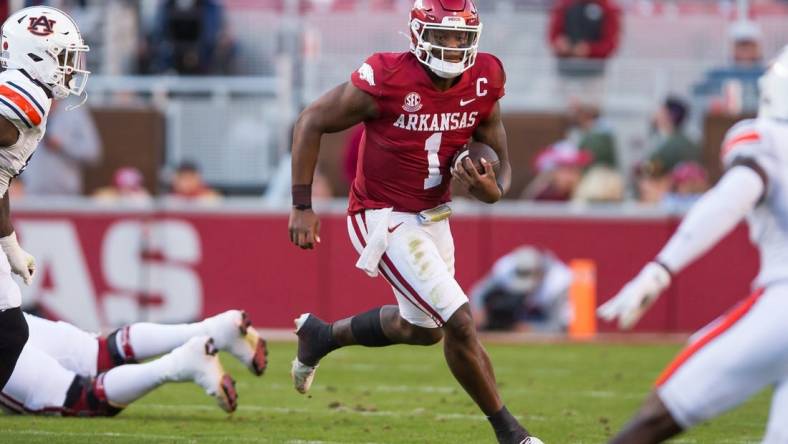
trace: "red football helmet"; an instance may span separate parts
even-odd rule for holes
[[[477,10],[472,0],[415,0],[410,16],[411,47],[410,51],[416,55],[420,62],[429,67],[432,72],[443,78],[454,78],[473,66],[475,61],[482,27]]]

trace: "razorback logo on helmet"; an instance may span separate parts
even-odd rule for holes
[[[40,16],[38,17],[30,17],[29,19],[30,23],[27,29],[33,34],[40,36],[46,36],[50,35],[54,33],[53,26],[57,21],[50,19],[45,16]]]

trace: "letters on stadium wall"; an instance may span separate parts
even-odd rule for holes
[[[322,216],[322,242],[317,250],[303,251],[288,243],[286,214],[171,212],[155,214],[97,212],[15,212],[15,225],[24,247],[38,259],[38,275],[30,287],[23,286],[24,307],[54,318],[66,320],[92,331],[106,330],[132,321],[186,322],[230,308],[246,309],[258,326],[291,329],[293,318],[303,311],[311,311],[330,319],[394,301],[391,291],[382,279],[371,279],[353,266],[357,257],[347,237],[345,217],[339,214]],[[454,216],[452,225],[456,246],[457,281],[467,290],[487,271],[494,260],[517,246],[527,243],[549,248],[565,261],[584,257],[596,263],[599,302],[609,297],[650,259],[676,227],[675,219],[561,219],[491,216]],[[747,240],[742,226],[708,256],[682,273],[639,326],[640,331],[691,331],[711,320],[748,293],[749,283],[757,269],[757,256]],[[612,326],[601,324],[599,330],[610,331]]]

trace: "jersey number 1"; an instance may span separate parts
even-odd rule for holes
[[[431,135],[425,142],[425,150],[427,151],[428,169],[428,176],[424,180],[424,189],[430,189],[442,184],[442,176],[440,173],[440,162],[438,153],[440,149],[442,138],[442,133],[438,132]]]

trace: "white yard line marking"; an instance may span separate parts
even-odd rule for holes
[[[130,433],[114,432],[98,432],[94,433],[84,432],[50,431],[19,429],[0,429],[0,433],[4,436],[14,435],[33,436],[63,436],[93,438],[130,438],[136,440],[167,441],[175,441],[193,443],[208,441],[244,442],[267,443],[273,442],[265,437],[248,438],[237,436],[216,436],[197,433],[199,436],[190,437],[186,436],[170,435]],[[343,442],[315,440],[307,440],[293,439],[293,440],[284,441],[288,444],[343,444]],[[380,443],[366,442],[365,444],[378,444]]]
[[[181,441],[196,442],[196,438],[174,435],[142,434],[138,433],[102,432],[91,433],[87,432],[48,431],[23,429],[0,429],[0,433],[7,437],[8,434],[42,436],[56,436],[93,437],[121,438],[125,437],[146,440],[174,440]]]
[[[357,410],[349,406],[341,406],[334,408],[326,408],[312,409],[277,407],[253,405],[239,405],[238,412],[268,412],[288,414],[301,413],[319,416],[327,416],[339,413],[346,413],[355,414],[360,416],[404,418],[425,415],[434,416],[435,419],[456,420],[474,420],[485,421],[484,414],[469,414],[427,411],[423,408],[418,408],[408,411],[367,410]],[[157,410],[169,410],[176,409],[180,411],[218,411],[217,407],[208,405],[188,404],[144,404],[144,409]],[[514,415],[518,419],[523,419],[541,421],[547,420],[546,417],[535,415]]]
[[[451,394],[459,394],[463,393],[462,388],[458,386],[411,385],[393,385],[382,384],[378,385],[357,385],[344,387],[343,390],[362,391],[389,393],[428,393]],[[573,397],[607,398],[616,399],[641,399],[647,396],[647,392],[618,392],[614,390],[585,390],[571,393]],[[505,388],[501,391],[508,394],[525,394],[538,392],[538,389],[528,388]],[[272,390],[293,390],[292,386],[288,384],[282,384],[274,383],[267,386]],[[325,384],[314,384],[311,393],[325,391],[328,386],[337,387],[336,385]]]
[[[284,442],[287,444],[346,444],[342,442],[341,442],[313,440],[291,440]],[[370,442],[367,442],[363,443],[360,444],[377,444],[379,443]]]

